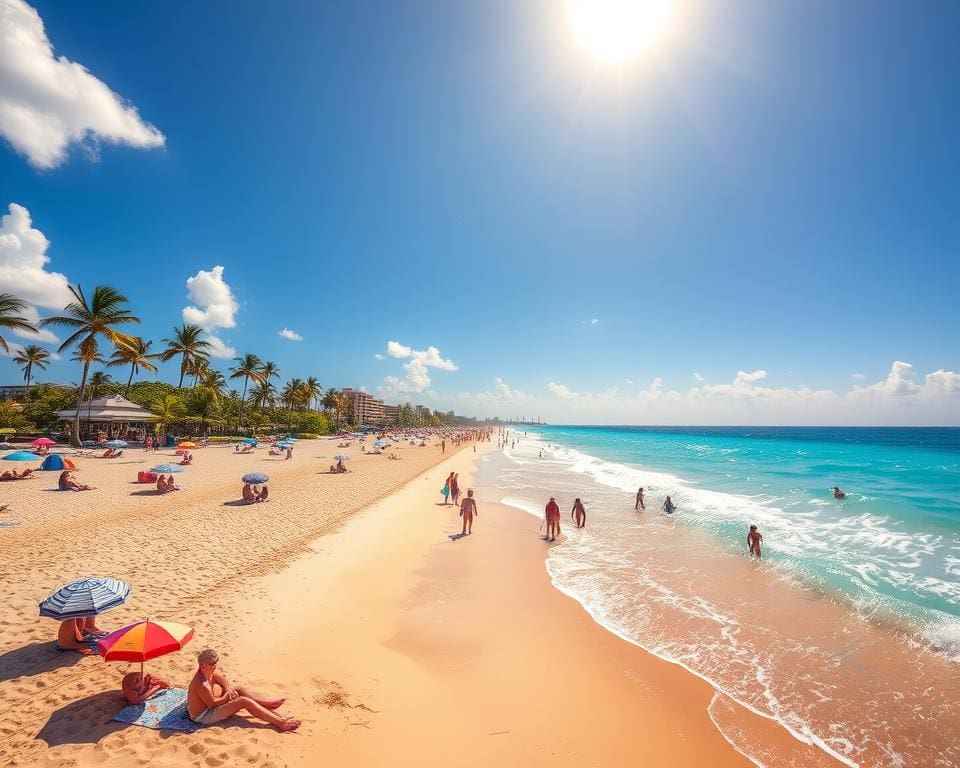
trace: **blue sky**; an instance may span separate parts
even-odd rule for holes
[[[712,423],[960,423],[960,301],[960,93],[959,4],[893,2],[713,3],[676,0],[669,33],[655,49],[620,68],[598,60],[576,45],[563,2],[247,3],[64,3],[0,0],[0,134],[0,212],[19,204],[50,244],[30,262],[45,272],[26,288],[53,298],[64,281],[112,284],[129,296],[145,337],[160,341],[193,305],[223,347],[277,361],[284,377],[317,375],[324,385],[351,386],[462,413],[539,416],[565,422]],[[26,227],[22,210],[0,233],[0,290],[19,291],[27,278],[9,245]],[[50,64],[43,34],[58,56],[87,68],[88,76]],[[46,380],[78,380],[74,365],[52,364]],[[2,357],[0,377],[13,383],[22,374]],[[176,381],[173,364],[161,368],[161,379]],[[303,340],[278,337],[286,327]]]

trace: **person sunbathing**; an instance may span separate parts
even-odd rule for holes
[[[30,477],[34,471],[32,468],[28,468],[19,473],[15,469],[6,471],[0,474],[0,481],[10,481],[26,479]]]
[[[93,490],[95,487],[79,483],[72,477],[72,470],[64,470],[61,474],[58,481],[58,489],[61,491],[78,491]]]
[[[175,484],[172,474],[166,477],[162,474],[158,476],[156,488],[159,492],[164,493],[181,490],[181,488]]]
[[[58,648],[65,651],[74,651],[84,655],[89,655],[93,653],[93,649],[87,640],[83,632],[85,622],[85,618],[76,618],[63,621],[58,628],[57,643]]]
[[[253,503],[257,501],[259,496],[256,487],[249,483],[245,483],[242,492],[242,498],[245,503]]]
[[[180,463],[179,464],[184,466],[192,464],[193,457],[191,453],[185,452]]]
[[[122,690],[124,695],[131,704],[141,704],[160,691],[171,687],[164,679],[154,677],[149,674],[143,675],[139,672],[130,672],[122,678]]]
[[[216,671],[220,659],[214,649],[205,649],[198,654],[198,668],[188,687],[187,712],[191,720],[201,725],[207,725],[221,721],[243,711],[274,726],[280,732],[294,731],[301,725],[300,720],[278,716],[275,712],[284,702],[283,698],[267,699],[243,687],[233,688],[223,674]]]
[[[107,459],[114,458],[118,455],[114,448],[108,448],[99,458]]]

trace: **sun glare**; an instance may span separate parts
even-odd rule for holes
[[[675,10],[676,0],[568,0],[568,20],[575,37],[582,48],[593,57],[611,64],[625,64],[648,52],[663,36],[670,25]]]

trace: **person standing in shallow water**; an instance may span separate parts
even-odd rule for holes
[[[667,514],[673,514],[677,508],[672,501],[670,496],[668,495],[662,507],[663,511]]]
[[[586,517],[585,509],[580,499],[576,498],[571,512],[571,516],[575,524],[575,527],[579,529],[585,527]]]
[[[644,497],[644,488],[640,487],[637,493],[636,497],[635,510],[645,510]]]
[[[758,529],[757,525],[750,525],[746,539],[750,555],[761,559],[761,546],[763,538]]]
[[[478,510],[476,502],[473,496],[473,490],[469,489],[466,496],[463,500],[460,506],[460,515],[463,520],[461,535],[467,535],[472,534],[472,523],[475,516],[478,516]]]
[[[545,539],[552,542],[560,532],[560,509],[554,497],[551,497],[545,508],[545,519],[547,531]]]

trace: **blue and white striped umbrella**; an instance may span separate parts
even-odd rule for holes
[[[61,621],[76,618],[97,615],[123,604],[132,590],[127,582],[107,577],[90,577],[63,586],[39,604],[40,615]]]
[[[113,448],[128,448],[128,443],[122,440],[114,439],[106,442],[106,446]]]
[[[151,472],[162,474],[170,474],[184,472],[183,467],[175,464],[160,464],[151,468]]]
[[[242,482],[250,484],[262,484],[268,482],[269,478],[265,473],[259,472],[246,473],[242,478]]]

